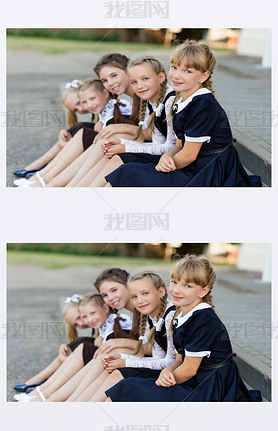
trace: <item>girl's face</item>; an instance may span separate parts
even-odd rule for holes
[[[129,94],[130,86],[129,76],[126,71],[113,66],[104,66],[99,72],[99,77],[103,84],[106,89],[111,92],[115,94],[120,95],[125,93],[127,94],[132,96],[132,94]]]
[[[90,303],[83,306],[79,306],[79,309],[82,320],[86,323],[88,327],[99,328],[103,325],[106,320],[108,316],[109,311],[109,307],[105,304],[102,306],[96,305],[92,303]]]
[[[103,299],[107,305],[118,310],[125,308],[131,309],[128,305],[130,301],[130,295],[127,287],[120,283],[116,282],[112,280],[104,280],[99,287],[99,291]]]
[[[70,92],[66,97],[65,101],[64,102],[64,106],[69,110],[73,112],[76,112],[80,114],[87,112],[81,102],[76,92]]]
[[[139,97],[144,100],[150,100],[153,104],[159,97],[161,85],[160,84],[165,81],[165,74],[162,72],[157,75],[149,64],[141,64],[141,65],[137,65],[128,69],[129,76],[130,78],[130,82],[134,90],[135,94]]]
[[[165,288],[161,287],[157,290],[153,285],[151,281],[144,278],[140,280],[133,281],[129,283],[129,287],[130,295],[136,309],[143,314],[148,314],[152,317],[157,316],[160,308],[161,299],[165,294]]]
[[[82,319],[80,314],[77,308],[75,307],[70,307],[67,311],[65,316],[64,317],[65,321],[70,325],[76,327],[80,329],[87,328],[88,326]]]
[[[180,92],[184,96],[188,97],[201,87],[201,81],[204,82],[209,76],[209,72],[204,72],[204,73],[193,68],[187,68],[185,63],[183,61],[179,66],[175,65],[171,65],[169,73],[169,77],[173,90]]]
[[[202,297],[206,295],[210,290],[209,286],[203,287],[191,282],[187,282],[186,274],[184,274],[180,280],[176,280],[172,279],[171,280],[169,288],[169,292],[171,296],[171,299],[174,305],[181,307],[183,314],[185,314],[197,305],[202,301]]]
[[[109,95],[107,90],[103,90],[103,92],[100,92],[91,88],[88,89],[84,91],[79,91],[79,96],[81,103],[83,107],[86,111],[91,113],[98,114],[102,112],[109,99]]]

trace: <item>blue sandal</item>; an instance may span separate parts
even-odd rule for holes
[[[20,177],[24,178],[28,174],[33,174],[38,171],[39,171],[45,167],[47,165],[45,165],[41,167],[36,169],[31,170],[21,169],[14,171],[14,175]]]

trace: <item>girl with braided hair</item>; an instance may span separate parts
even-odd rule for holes
[[[183,402],[212,401],[232,402],[237,401],[262,401],[259,391],[249,391],[240,377],[237,365],[233,358],[234,355],[227,330],[213,309],[211,292],[216,280],[215,272],[206,258],[188,255],[176,263],[172,269],[170,275],[171,280],[169,290],[171,298],[177,309],[171,328],[175,348],[177,353],[175,361],[170,365],[162,370],[158,378],[139,379],[135,377],[131,377],[123,381],[106,391],[108,397],[107,401],[146,401]]]
[[[75,399],[70,399],[67,401],[103,401],[106,399],[105,390],[113,385],[123,379],[127,379],[132,376],[138,377],[142,380],[149,377],[158,378],[161,369],[174,361],[175,353],[172,337],[169,333],[169,329],[175,312],[175,308],[171,302],[167,298],[167,293],[164,281],[162,280],[160,276],[152,272],[142,272],[129,277],[128,281],[128,285],[130,296],[135,308],[140,314],[139,331],[140,335],[139,340],[132,355],[120,352],[103,355],[102,362],[104,368],[103,372],[87,389],[86,393]],[[139,352],[143,352],[145,356],[138,356]]]
[[[106,156],[112,159],[107,161],[101,171],[99,171],[89,186],[96,187],[102,187],[106,185],[106,181],[105,177],[123,164],[129,164],[130,162],[149,163],[157,163],[161,155],[173,148],[176,141],[175,135],[173,129],[172,121],[167,119],[174,101],[175,93],[167,83],[167,79],[164,66],[157,59],[147,56],[128,62],[128,73],[130,78],[130,82],[135,94],[133,105],[133,109],[137,104],[139,99],[138,112],[139,110],[139,127],[132,139],[127,139],[123,136],[118,136],[108,137],[104,141],[102,147]]]
[[[119,187],[253,187],[262,185],[259,176],[249,176],[244,169],[240,161],[226,113],[215,98],[212,90],[211,79],[216,63],[214,56],[207,44],[188,40],[176,48],[170,58],[170,66],[169,77],[172,87],[176,92],[176,96],[170,116],[177,139],[175,146],[156,160],[156,165],[149,163],[143,166],[137,163],[121,166],[114,172],[106,177],[109,186]]]

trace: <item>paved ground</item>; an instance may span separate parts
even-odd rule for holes
[[[77,77],[81,80],[93,75],[93,67],[101,55],[107,53],[72,53],[53,55],[34,52],[10,50],[7,54],[7,80],[8,84],[7,97],[8,120],[7,139],[7,186],[12,186],[14,177],[12,173],[15,169],[23,167],[46,151],[56,140],[59,130],[66,125],[61,104],[59,88],[62,84]],[[270,178],[271,160],[271,131],[270,124],[271,102],[271,69],[260,67],[260,58],[238,56],[225,53],[216,53],[218,67],[213,76],[214,86],[217,98],[228,113],[235,138],[239,141],[238,147],[242,161],[249,171],[261,175],[264,183],[269,186],[271,182]],[[168,71],[168,55],[150,52],[164,63]],[[130,57],[134,54],[126,52]]]
[[[9,323],[7,357],[7,401],[13,401],[14,392],[12,388],[15,383],[23,382],[29,377],[41,369],[55,357],[58,348],[65,338],[64,325],[62,324],[61,311],[64,298],[75,293],[84,294],[92,290],[92,282],[103,268],[77,267],[56,270],[27,266],[8,265],[7,275],[8,283],[8,306],[7,319]],[[270,334],[271,316],[271,289],[269,283],[260,282],[261,273],[242,271],[233,271],[225,267],[216,267],[218,278],[213,294],[216,311],[227,326],[232,342],[234,350],[244,361],[243,365],[244,378],[251,379],[251,385],[264,386],[259,379],[269,380],[271,375],[271,338]],[[150,268],[160,273],[168,284],[169,268],[154,267]],[[138,267],[127,267],[128,271],[133,272],[138,271]],[[268,386],[265,391],[269,391]]]

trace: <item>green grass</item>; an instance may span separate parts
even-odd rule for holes
[[[7,253],[7,264],[39,266],[46,268],[56,269],[65,268],[71,266],[89,266],[93,267],[102,266],[116,266],[133,265],[140,266],[161,265],[167,266],[172,264],[171,262],[160,259],[124,257],[96,256],[66,255],[58,253],[32,252],[8,250]]]
[[[132,43],[116,42],[101,40],[103,41],[89,41],[69,40],[50,38],[29,37],[23,36],[15,36],[9,35],[7,38],[7,49],[26,50],[37,51],[52,54],[58,54],[72,52],[79,52],[83,51],[96,52],[104,51],[125,52],[131,51],[132,52],[145,52],[149,50],[158,50],[161,52],[169,53],[173,50],[171,47],[167,47],[161,44],[152,44]]]

